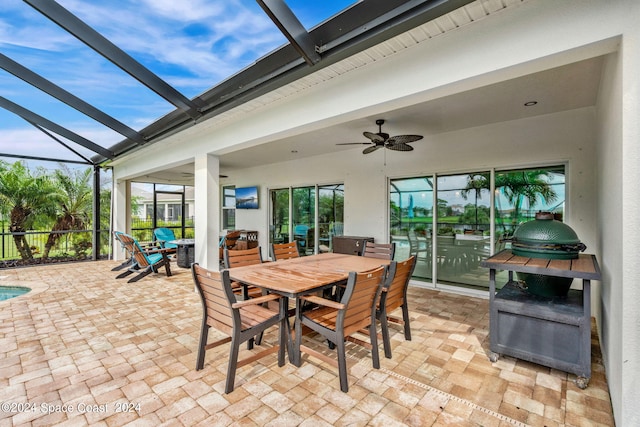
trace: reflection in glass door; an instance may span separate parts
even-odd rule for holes
[[[299,251],[301,255],[311,254],[314,252],[315,230],[315,213],[316,187],[308,187],[292,188],[293,203],[291,215],[293,223],[293,239],[297,242]]]
[[[270,243],[287,243],[290,241],[289,218],[289,214],[290,208],[289,203],[290,199],[289,194],[289,188],[285,189],[281,189],[271,190],[270,194],[271,202],[271,214],[270,237]]]
[[[487,258],[490,254],[490,172],[479,172],[467,174],[441,176],[437,177],[437,236],[436,241],[437,277],[439,282],[478,286],[487,286],[487,270],[480,266],[481,261]]]
[[[343,235],[344,207],[344,186],[340,184],[312,186],[283,189],[275,189],[270,191],[271,212],[270,235],[270,243],[297,242],[299,251],[302,256],[331,250],[332,235]]]
[[[343,235],[343,228],[344,220],[343,216],[344,210],[344,187],[342,184],[318,186],[318,252],[326,252],[332,250],[332,244],[333,236],[338,235]]]
[[[394,179],[390,181],[390,242],[397,244],[395,260],[402,260],[407,258],[411,255],[416,255],[416,265],[413,277],[423,279],[429,279],[433,277],[432,270],[433,192],[433,177],[419,177],[418,178]]]
[[[410,254],[417,254],[417,263],[413,278],[430,280],[439,283],[478,288],[488,288],[488,274],[486,269],[480,266],[481,262],[492,254],[509,247],[507,240],[519,224],[533,219],[536,211],[552,211],[558,219],[563,219],[565,204],[565,165],[491,172],[487,171],[432,177],[416,177],[390,180],[390,240],[396,243],[396,259],[404,259]],[[493,208],[493,224],[491,216]]]

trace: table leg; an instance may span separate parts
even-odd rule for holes
[[[295,361],[294,356],[294,347],[292,335],[292,330],[289,317],[289,298],[283,295],[280,300],[280,309],[283,316],[284,316],[286,328],[287,351],[289,360],[292,364]]]
[[[302,336],[302,324],[301,320],[302,312],[302,304],[299,298],[296,298],[296,304],[295,327],[295,339],[293,345],[293,364],[298,367],[302,366],[301,365],[301,352],[300,348]]]

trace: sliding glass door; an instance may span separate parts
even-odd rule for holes
[[[433,176],[390,180],[390,242],[397,244],[395,259],[399,260],[408,258],[411,253],[417,256],[417,263],[414,272],[414,277],[422,279],[432,279],[432,250],[433,218],[433,205],[434,193]]]
[[[461,285],[482,286],[487,286],[487,270],[480,266],[480,262],[490,256],[490,201],[489,172],[475,172],[468,174],[441,176],[437,178],[437,234],[436,242],[437,264],[437,277],[439,282]]]
[[[414,177],[390,180],[389,192],[390,212],[390,240],[396,243],[396,259],[405,259],[410,253],[418,256],[414,278],[441,284],[479,288],[488,288],[488,271],[479,264],[493,253],[509,247],[508,239],[519,224],[534,219],[535,212],[542,210],[553,212],[559,220],[563,217],[565,205],[565,165],[548,167],[494,171],[478,171],[467,173]]]
[[[342,184],[333,185],[319,185],[270,190],[271,215],[270,226],[270,243],[279,243],[296,241],[301,255],[308,255],[331,250],[332,235],[342,234],[342,230],[344,206],[344,188]]]

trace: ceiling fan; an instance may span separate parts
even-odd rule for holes
[[[382,147],[396,151],[411,151],[415,148],[407,144],[421,139],[424,137],[420,135],[399,135],[390,137],[389,134],[382,132],[382,125],[386,122],[382,119],[377,119],[376,123],[379,127],[379,133],[374,133],[365,131],[363,134],[366,138],[370,139],[370,142],[352,143],[339,143],[335,145],[372,145],[363,150],[363,154],[368,154]]]

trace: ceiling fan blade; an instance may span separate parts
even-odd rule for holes
[[[419,140],[423,138],[423,136],[419,135],[398,135],[392,137],[388,139],[387,143],[390,144],[404,144],[412,142]]]
[[[336,143],[336,145],[371,145],[371,142],[355,142],[353,143]]]
[[[373,145],[375,146],[368,147],[363,150],[363,154],[367,154],[371,153],[375,151],[381,147],[383,146],[381,145]]]
[[[411,146],[404,143],[397,143],[395,144],[390,144],[386,145],[386,148],[396,151],[411,151],[415,148]]]
[[[375,143],[384,142],[386,139],[383,134],[378,134],[370,132],[365,131],[363,134],[366,138],[370,139],[371,141]]]

